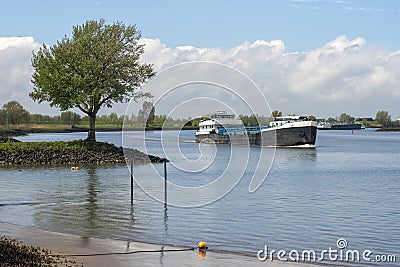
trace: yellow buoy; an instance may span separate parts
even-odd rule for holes
[[[78,165],[76,168],[75,166],[75,170],[78,171],[79,169]]]
[[[207,249],[207,245],[206,242],[202,241],[198,243],[198,247],[199,249],[203,249],[203,250]]]

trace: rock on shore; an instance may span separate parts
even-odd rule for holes
[[[135,149],[125,149],[125,155],[123,147],[117,147],[111,144],[100,142],[90,142],[79,140],[68,142],[11,142],[0,144],[0,165],[55,165],[80,164],[111,164],[124,163],[133,159],[135,163],[162,163],[165,159],[155,156],[146,154]]]
[[[84,266],[79,264],[74,260],[67,259],[66,257],[62,255],[54,254],[50,251],[39,247],[25,245],[18,241],[14,239],[2,236],[4,237],[0,237],[0,266],[29,266],[33,267],[48,266],[64,266],[73,267]]]

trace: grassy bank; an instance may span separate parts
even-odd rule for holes
[[[66,151],[71,150],[75,150],[100,151],[109,151],[118,148],[111,144],[103,142],[89,142],[82,140],[77,140],[75,141],[70,141],[66,142],[62,141],[48,142],[10,142],[0,143],[0,151],[13,151],[17,150],[24,151],[34,151],[55,150]]]
[[[149,163],[147,162],[158,163],[163,162],[164,159],[156,156],[146,154],[135,149],[124,149],[105,142],[90,142],[83,140],[77,140],[66,142],[61,141],[53,142],[8,142],[0,143],[0,166],[9,165],[64,165],[87,164],[113,164],[124,163],[132,160],[136,163]]]

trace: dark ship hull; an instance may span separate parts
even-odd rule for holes
[[[261,131],[260,135],[260,139],[258,141],[258,145],[263,146],[315,146],[316,139],[317,133],[317,127],[313,125],[309,126],[293,127],[270,129]]]
[[[279,146],[314,146],[316,141],[317,131],[317,127],[313,125],[311,126],[277,128],[271,128],[267,130],[264,130],[258,133],[252,134],[224,135],[219,135],[215,133],[198,135],[196,137],[196,142],[239,145],[254,145],[272,147]]]
[[[362,129],[362,124],[356,123],[343,123],[341,124],[332,124],[330,130],[357,130]]]

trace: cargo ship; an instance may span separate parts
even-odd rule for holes
[[[317,132],[317,123],[314,121],[310,121],[304,116],[296,116],[276,117],[272,119],[268,126],[255,126],[245,127],[240,119],[235,117],[235,115],[224,112],[217,112],[209,117],[209,119],[199,122],[199,128],[196,132],[196,142],[213,143],[217,144],[252,145],[272,147],[289,147],[294,146],[315,147]]]

